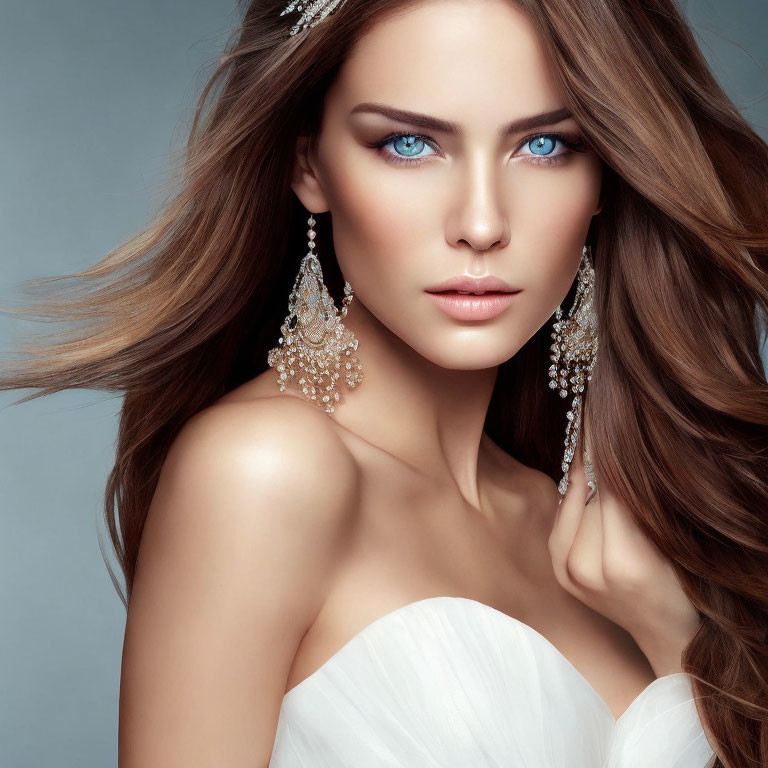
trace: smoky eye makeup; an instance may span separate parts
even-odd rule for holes
[[[519,142],[515,151],[515,157],[526,158],[524,162],[534,165],[554,165],[567,162],[574,153],[588,151],[587,145],[577,133],[566,131],[557,132],[541,131],[527,136]],[[384,137],[367,145],[374,150],[387,162],[394,165],[418,165],[431,161],[431,157],[441,157],[442,153],[437,142],[427,134],[403,132],[392,132]],[[427,149],[429,154],[421,154]]]

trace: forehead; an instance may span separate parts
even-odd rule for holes
[[[401,6],[395,14],[380,19],[359,39],[342,66],[327,98],[337,106],[351,108],[360,101],[376,101],[397,105],[403,109],[436,114],[464,125],[497,125],[523,114],[546,111],[563,105],[549,70],[547,54],[530,19],[510,0],[422,0]]]

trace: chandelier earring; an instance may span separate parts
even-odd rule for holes
[[[321,265],[315,253],[316,242],[315,220],[311,214],[308,220],[308,251],[303,258],[289,298],[287,315],[280,329],[281,333],[277,346],[269,351],[267,359],[269,366],[277,369],[279,390],[284,391],[289,384],[298,387],[305,397],[331,413],[342,398],[336,386],[342,375],[347,386],[352,389],[363,380],[362,366],[355,354],[358,347],[358,340],[342,321],[347,315],[348,308],[354,296],[351,285],[345,281],[341,311],[337,309],[324,283]]]
[[[570,466],[577,447],[583,412],[583,395],[587,384],[592,378],[592,372],[597,359],[598,343],[597,318],[593,308],[595,272],[590,259],[591,248],[585,244],[582,250],[582,258],[577,277],[578,282],[573,305],[564,319],[561,305],[556,309],[553,327],[549,374],[549,388],[558,390],[561,398],[568,397],[569,386],[574,396],[568,413],[564,445],[565,451],[561,466],[564,475],[558,486],[561,502],[566,492]],[[585,472],[590,490],[587,501],[591,500],[597,492],[597,485],[589,451],[585,441],[583,455]]]

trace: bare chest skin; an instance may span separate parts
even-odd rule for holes
[[[471,507],[449,480],[428,479],[387,453],[339,428],[361,469],[360,507],[346,547],[318,616],[302,638],[289,671],[286,692],[311,675],[353,637],[379,617],[409,603],[432,596],[470,597],[524,622],[546,637],[585,677],[618,718],[656,675],[628,632],[586,606],[556,583],[546,542],[555,516],[558,495],[555,482],[540,472],[524,466],[488,441],[487,457],[482,463],[482,510]],[[259,377],[249,385],[249,395],[262,394],[263,379]],[[264,394],[272,395],[273,381]]]

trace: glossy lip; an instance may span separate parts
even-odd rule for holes
[[[460,275],[462,276],[452,277],[435,286],[426,289],[427,292],[434,293],[445,291],[504,292],[516,292],[522,289],[514,287],[500,278],[494,276],[490,276],[479,278],[466,275]]]
[[[459,320],[486,320],[494,318],[506,310],[521,291],[512,292],[494,293],[484,295],[463,295],[455,293],[429,293],[430,298],[448,315]]]

